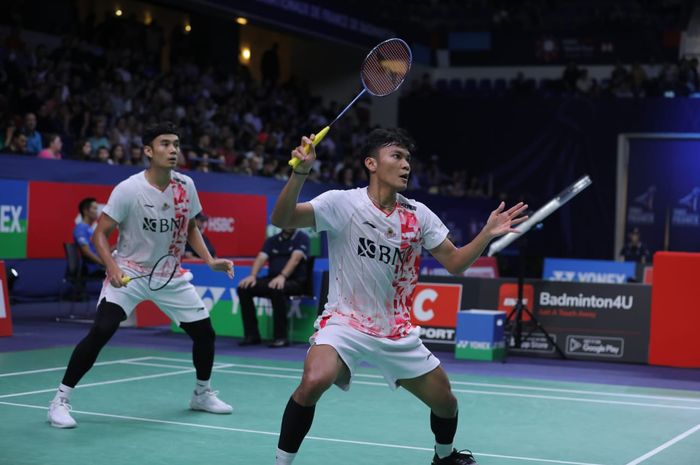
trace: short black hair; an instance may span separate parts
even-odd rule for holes
[[[397,146],[406,149],[410,154],[416,151],[416,145],[414,140],[407,131],[401,128],[378,128],[371,131],[364,143],[361,147],[359,153],[363,160],[367,157],[376,157],[380,148],[390,146]],[[368,179],[370,175],[369,170],[362,164]]]
[[[81,216],[83,215],[83,211],[89,208],[92,203],[97,201],[96,199],[91,197],[88,197],[81,200],[78,206],[78,210]]]
[[[180,132],[178,127],[172,122],[167,121],[148,126],[145,130],[142,139],[143,145],[147,145],[151,146],[154,139],[161,135],[166,134],[173,134],[180,138]]]

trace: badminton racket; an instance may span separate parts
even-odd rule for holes
[[[375,46],[366,56],[361,67],[361,80],[363,88],[359,93],[338,115],[333,121],[317,133],[312,143],[314,147],[318,145],[328,133],[332,125],[336,122],[366,93],[375,96],[381,97],[391,94],[400,87],[409,71],[412,63],[412,51],[406,42],[398,38],[391,38]],[[293,156],[287,163],[295,169],[302,160]],[[310,149],[308,145],[304,149],[307,154]]]
[[[585,175],[566,188],[522,223],[516,227],[517,233],[509,233],[493,243],[491,245],[488,252],[489,257],[501,251],[516,239],[524,234],[534,225],[541,222],[551,214],[569,201],[590,185],[592,181],[588,175]]]
[[[150,272],[139,276],[126,276],[122,277],[122,284],[126,285],[130,282],[137,279],[148,278],[148,286],[153,292],[164,288],[171,281],[179,267],[180,263],[177,257],[171,254],[167,254],[158,259]]]

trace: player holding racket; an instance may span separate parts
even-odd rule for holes
[[[316,322],[301,381],[288,402],[283,416],[275,465],[290,465],[312,423],[316,404],[324,392],[334,384],[345,390],[349,389],[353,374],[360,361],[369,361],[379,368],[390,388],[404,387],[430,408],[430,424],[436,440],[433,465],[468,465],[477,463],[471,453],[454,449],[453,441],[457,428],[457,400],[451,391],[450,383],[438,359],[421,342],[418,328],[412,325],[410,315],[412,294],[418,278],[421,248],[425,247],[451,273],[458,274],[470,266],[494,238],[513,231],[515,226],[527,218],[520,215],[528,207],[520,203],[507,210],[503,202],[492,212],[480,233],[467,245],[457,249],[447,237],[448,231],[440,219],[422,203],[407,199],[400,194],[407,186],[414,143],[404,131],[379,129],[371,132],[360,152],[369,178],[368,188],[328,191],[305,203],[297,203],[300,190],[315,159],[315,151],[305,148],[313,143],[306,136],[291,155],[300,161],[278,199],[272,214],[272,222],[281,229],[311,227],[328,233],[330,269],[328,302],[323,313]]]
[[[177,272],[159,291],[149,285],[150,279],[135,279],[124,286],[124,278],[147,275],[162,256],[172,255],[178,258],[182,256],[187,241],[213,270],[225,272],[233,278],[233,262],[223,259],[213,259],[209,253],[193,218],[202,210],[192,178],[175,172],[180,146],[178,129],[171,123],[162,123],[148,128],[143,136],[144,152],[150,159],[149,168],[134,175],[116,186],[99,220],[93,238],[98,254],[106,265],[107,273],[100,296],[94,324],[87,335],[75,348],[59,388],[50,405],[47,418],[52,427],[73,428],[77,424],[70,414],[70,395],[76,385],[93,365],[100,351],[138,303],[144,300],[152,300],[189,335],[193,342],[193,360],[196,371],[196,384],[189,408],[215,413],[232,413],[232,407],[220,400],[210,386],[210,378],[213,366],[215,334],[205,307],[194,287],[177,267]],[[119,239],[115,257],[111,256],[108,238],[118,226]]]

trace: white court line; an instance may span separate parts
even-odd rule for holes
[[[682,433],[675,437],[653,450],[637,458],[632,461],[627,463],[626,465],[636,465],[655,455],[696,432],[696,431],[700,430],[700,423],[694,427]]]
[[[487,395],[539,399],[604,404],[631,406],[685,410],[700,410],[700,407],[664,404],[655,404],[612,400],[557,396],[503,392],[479,390],[454,389],[451,391],[460,393]],[[286,375],[271,373],[265,373],[224,369],[216,369],[216,373],[224,373],[273,378],[298,380],[300,378],[296,375]],[[139,365],[144,364],[166,368],[178,368],[177,366],[162,364],[155,364],[148,362],[125,362],[125,364]],[[386,386],[386,383],[371,382],[356,380],[352,380],[353,384],[377,386]]]
[[[77,385],[75,389],[106,385],[119,383],[164,377],[188,373],[196,371],[193,369],[184,369],[179,371],[134,377],[91,383]],[[53,388],[9,394],[0,395],[0,399],[27,395],[44,393],[56,391],[57,387]]]
[[[63,366],[61,367],[57,367],[17,372],[0,373],[0,377],[4,377],[17,376],[22,375],[64,370],[68,367]],[[122,363],[132,361],[146,360],[153,357],[137,357],[139,358],[122,359],[95,363],[94,366],[99,366]]]
[[[278,437],[279,433],[264,431],[209,425],[141,417],[137,417],[94,412],[73,410],[72,412],[81,414],[88,415],[162,424],[217,430],[237,432],[270,436]],[[434,452],[432,448],[427,448],[394,444],[351,440],[313,436],[306,436],[305,439],[348,444],[381,447],[399,449]],[[579,462],[537,458],[513,456],[475,452],[476,455],[498,458],[526,461],[542,462],[569,465],[602,465],[600,464]],[[0,405],[2,405],[47,410],[48,407],[0,401]]]
[[[700,402],[700,398],[679,397],[621,393],[611,393],[600,391],[593,391],[543,387],[533,386],[522,386],[488,383],[467,382],[450,380],[451,385],[499,388],[517,390],[526,390],[575,394],[594,395],[610,397],[631,398],[635,398],[655,400],[663,400],[685,402]],[[302,373],[304,369],[258,365],[238,364],[232,363],[228,366],[239,368],[244,368],[261,369]],[[154,356],[152,360],[158,360],[180,362],[188,362],[188,360],[165,357],[160,357]],[[357,373],[353,376],[366,378],[383,379],[383,376],[379,375]]]

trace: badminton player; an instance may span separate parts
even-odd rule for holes
[[[94,323],[88,334],[74,349],[62,381],[49,407],[48,422],[57,428],[71,428],[77,426],[70,414],[70,399],[73,389],[93,365],[100,351],[124,320],[131,314],[138,303],[150,299],[184,330],[193,341],[192,353],[196,376],[196,383],[190,403],[190,409],[222,414],[232,413],[232,407],[220,400],[209,384],[214,360],[215,334],[207,311],[195,289],[180,269],[162,290],[152,291],[147,279],[136,279],[124,285],[121,279],[126,276],[138,276],[148,273],[161,256],[171,254],[181,258],[187,241],[214,271],[223,271],[233,278],[233,264],[230,260],[212,258],[193,219],[202,210],[192,178],[174,171],[180,150],[179,132],[172,123],[162,123],[148,128],[143,136],[144,152],[150,160],[149,168],[130,177],[116,186],[98,222],[93,238],[98,254],[106,266],[107,276],[102,287]],[[117,226],[120,233],[115,257],[111,256],[108,238]]]
[[[316,404],[324,392],[334,384],[347,391],[358,363],[364,360],[377,366],[392,390],[402,386],[430,408],[430,425],[435,437],[434,465],[465,465],[477,463],[470,451],[456,451],[453,445],[457,424],[458,405],[440,361],[421,342],[418,328],[412,325],[410,315],[412,294],[418,278],[421,248],[425,247],[451,274],[459,274],[478,258],[492,239],[515,230],[514,226],[527,219],[520,214],[528,207],[520,203],[507,210],[503,202],[491,213],[483,229],[469,244],[457,249],[447,237],[448,230],[439,218],[422,203],[405,198],[400,194],[407,186],[414,143],[405,131],[398,129],[377,129],[370,133],[360,153],[370,181],[367,188],[328,191],[305,203],[297,203],[299,193],[315,159],[315,151],[311,148],[306,155],[304,148],[313,141],[305,136],[291,155],[301,160],[278,198],[271,221],[280,228],[312,227],[328,233],[330,270],[328,303],[316,322],[301,381],[289,400],[283,415],[275,465],[290,465],[312,423]]]

